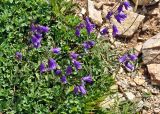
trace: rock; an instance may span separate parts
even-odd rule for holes
[[[157,3],[159,1],[157,0],[131,0],[135,3],[133,4],[141,5],[145,5],[143,6],[149,5],[153,5]]]
[[[151,103],[147,101],[145,101],[144,104],[144,106],[142,106],[146,109],[149,109],[151,107]]]
[[[131,11],[127,11],[126,14],[127,12],[127,17],[121,24],[117,22],[118,21],[114,18],[112,18],[113,23],[116,25],[119,31],[119,34],[124,37],[131,37],[138,28],[140,24],[144,20],[145,16],[141,15],[138,14]]]
[[[160,112],[160,108],[155,108],[154,111],[154,113],[159,114]]]
[[[104,5],[103,4],[102,16],[104,18],[105,18],[110,9],[110,6]]]
[[[137,54],[141,52],[142,47],[142,43],[138,43],[134,48],[137,52]]]
[[[132,81],[130,81],[130,85],[133,87],[137,86],[136,85],[136,83]]]
[[[137,107],[136,112],[138,112],[143,108],[144,102],[142,100],[138,102],[140,103],[137,104]]]
[[[119,90],[118,89],[118,85],[112,85],[110,88],[110,90],[115,91]]]
[[[85,15],[86,11],[86,9],[84,8],[82,8],[80,13],[83,15]]]
[[[95,9],[94,4],[94,2],[90,0],[88,0],[88,10],[89,16],[94,23],[100,26],[101,25],[103,21],[102,18],[101,11],[97,11],[99,10]]]
[[[160,64],[149,64],[151,65],[147,65],[148,71],[150,75],[152,84],[155,85],[160,85],[160,72],[159,67],[160,69]]]
[[[134,82],[138,85],[143,85],[145,82],[145,80],[141,78],[137,77],[135,79],[134,77]]]
[[[101,9],[102,7],[102,6],[106,3],[102,1],[97,3],[96,1],[94,4],[96,9]]]
[[[158,95],[159,94],[159,90],[154,88],[152,90],[151,88],[151,93],[154,95]]]
[[[144,64],[152,64],[156,63],[156,64],[160,63],[160,33],[158,33],[158,34],[149,39],[144,43],[142,47],[143,59]]]
[[[131,92],[125,92],[125,95],[128,100],[133,101],[135,100],[135,95]]]
[[[105,108],[110,109],[113,105],[114,107],[114,103],[118,101],[122,101],[125,100],[122,94],[119,93],[117,94],[118,93],[114,94],[110,96],[109,95],[106,99],[105,97],[105,100],[100,103],[99,106],[102,108],[104,108],[107,109]]]

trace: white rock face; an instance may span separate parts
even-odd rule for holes
[[[125,95],[128,100],[133,101],[134,101],[135,97],[135,95],[131,92],[125,92]]]
[[[88,0],[88,12],[89,16],[94,23],[100,26],[101,25],[103,21],[102,18],[101,11],[100,11],[96,9],[95,10],[94,3],[94,2],[90,0]]]

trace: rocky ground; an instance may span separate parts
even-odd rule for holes
[[[100,34],[97,34],[99,38],[104,38],[114,43],[113,48],[117,48],[119,52],[125,53],[129,50],[134,50],[136,54],[142,57],[142,62],[140,62],[137,68],[134,72],[126,72],[122,67],[118,72],[115,77],[116,81],[116,85],[112,85],[114,86],[110,89],[118,89],[118,93],[115,94],[106,98],[100,105],[103,108],[111,108],[118,96],[119,102],[126,100],[136,103],[137,109],[135,112],[139,112],[142,114],[160,114],[160,4],[159,0],[148,0],[143,3],[140,2],[136,11],[134,11],[136,5],[134,4],[136,0],[131,1],[132,8],[128,11],[125,11],[128,17],[121,25],[114,20],[112,20],[116,25],[120,31],[121,35],[116,40],[109,35],[101,37]],[[97,30],[101,30],[104,26],[108,25],[105,19],[107,12],[111,9],[117,6],[117,2],[113,0],[75,0],[75,2],[79,4],[79,10],[77,10],[77,14],[81,17],[88,16],[90,17],[92,21],[98,25]],[[144,11],[141,5],[144,5],[146,9]]]

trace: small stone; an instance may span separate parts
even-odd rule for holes
[[[155,107],[154,112],[159,114],[160,112],[160,108],[156,108]]]
[[[101,25],[103,21],[102,18],[101,11],[97,11],[99,10],[95,9],[94,4],[94,2],[90,0],[88,0],[88,10],[89,16],[94,23],[100,26]]]
[[[80,13],[83,15],[87,14],[86,13],[86,9],[84,8],[82,8]]]
[[[137,104],[137,108],[136,111],[138,112],[143,108],[144,102],[142,100]]]
[[[151,102],[150,104],[147,100],[146,102],[145,100],[143,108],[144,107],[145,109],[149,109],[151,106]]]
[[[148,71],[150,75],[151,79],[151,83],[154,85],[160,85],[160,72],[159,67],[160,69],[160,64],[149,64],[151,65],[147,65]]]
[[[152,91],[150,92],[154,95],[155,95],[159,94],[159,90],[158,90],[154,88],[150,90]]]
[[[106,3],[102,1],[97,3],[96,1],[94,4],[96,9],[101,9],[102,7],[102,6]]]
[[[118,85],[112,85],[110,88],[110,90],[117,91],[118,89]]]
[[[145,82],[145,80],[141,78],[137,77],[135,79],[134,77],[134,82],[138,85],[143,85]]]
[[[133,101],[135,100],[135,95],[131,92],[125,92],[125,95],[128,100]]]
[[[136,83],[132,81],[130,81],[130,85],[133,87],[137,86],[136,85]]]
[[[138,43],[134,48],[138,53],[141,52],[142,47],[142,43]]]

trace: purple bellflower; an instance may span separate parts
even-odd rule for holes
[[[105,28],[103,28],[100,32],[101,35],[106,35],[108,32],[108,30],[106,26]]]
[[[124,56],[123,54],[123,56],[119,58],[119,62],[122,63],[123,63],[127,60],[128,56],[126,53]]]
[[[76,69],[78,70],[82,69],[82,63],[78,62],[80,61],[74,60],[73,59],[73,63]]]
[[[112,15],[113,15],[113,12],[111,11],[110,10],[106,16],[106,19],[110,20]]]
[[[41,33],[42,32],[43,32],[47,33],[49,30],[50,29],[46,26],[42,26],[40,24],[37,28],[37,31]]]
[[[117,9],[118,13],[121,13],[123,10],[123,4],[121,4]]]
[[[60,79],[63,84],[66,84],[67,82],[66,76],[62,76]]]
[[[44,73],[46,70],[45,68],[45,64],[43,63],[41,63],[39,67],[40,73]]]
[[[71,75],[72,73],[72,67],[70,66],[68,66],[66,70],[66,75]]]
[[[118,31],[119,32],[117,27],[114,25],[112,27],[113,30],[112,35],[114,36],[118,35]]]
[[[120,23],[126,19],[127,17],[127,15],[122,12],[118,13],[116,16],[115,14],[115,19]]]
[[[92,76],[90,75],[83,77],[82,80],[89,83],[92,83],[93,79],[92,81]]]
[[[54,70],[55,75],[61,75],[62,71],[59,69],[55,69],[57,70]]]
[[[22,60],[22,54],[23,53],[17,52],[15,54],[16,59],[18,60]]]
[[[75,86],[73,91],[74,91],[75,94],[78,94],[79,90],[79,86]]]
[[[77,60],[76,59],[78,58],[79,54],[74,53],[76,52],[71,52],[70,54],[70,58],[73,59]]]
[[[133,65],[128,61],[127,60],[124,64],[127,70],[129,71],[133,71],[134,69],[134,65]]]
[[[76,28],[75,35],[78,37],[80,37],[80,29],[78,28]]]
[[[89,17],[86,17],[85,19],[86,29],[88,34],[89,34],[94,30],[95,26],[95,24],[92,24],[90,21]]]
[[[126,1],[125,2],[124,0],[123,5],[127,11],[131,6],[130,3]]]
[[[84,95],[88,93],[87,92],[84,86],[80,85],[79,88],[80,92]]]
[[[133,54],[129,54],[128,57],[131,61],[134,61],[138,59],[137,55]]]
[[[95,44],[95,42],[93,41],[87,41],[82,44],[85,49],[87,49],[92,48]]]
[[[31,31],[34,32],[37,30],[36,26],[33,24],[31,24]]]
[[[49,68],[47,69],[52,70],[56,69],[57,65],[56,61],[54,59],[50,58],[48,61],[48,64]]]
[[[52,48],[51,51],[56,54],[60,54],[61,48]]]

